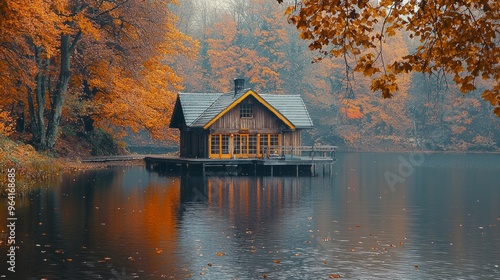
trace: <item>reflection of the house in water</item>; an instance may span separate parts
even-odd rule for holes
[[[291,207],[300,200],[302,191],[300,185],[300,180],[294,177],[265,177],[243,176],[236,177],[226,176],[183,176],[181,180],[181,195],[180,199],[184,209],[191,204],[204,204],[210,208],[216,209],[228,216],[229,220],[241,220],[250,225],[274,217],[282,208]]]
[[[284,203],[292,202],[300,197],[300,191],[299,182],[296,178],[286,177],[277,177],[229,176],[183,176],[181,180],[181,202],[185,203],[194,202],[203,202],[211,206],[221,207],[225,205],[232,206],[250,208],[258,207],[262,208],[268,205],[281,205]]]

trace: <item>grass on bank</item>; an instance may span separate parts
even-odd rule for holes
[[[18,193],[21,194],[29,189],[33,183],[41,181],[59,173],[62,168],[61,163],[52,157],[46,154],[37,152],[32,145],[14,141],[5,136],[0,133],[0,177],[1,175],[0,186],[2,189],[2,194],[4,194],[7,183],[7,173],[9,169],[14,169],[16,176],[16,188]]]

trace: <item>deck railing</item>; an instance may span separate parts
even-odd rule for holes
[[[326,145],[322,146],[316,145],[314,146],[265,146],[261,147],[263,157],[267,158],[271,158],[275,157],[279,158],[284,157],[285,159],[289,156],[298,156],[302,157],[304,156],[313,158],[316,157],[326,157],[335,158],[335,152],[338,146],[328,146]]]

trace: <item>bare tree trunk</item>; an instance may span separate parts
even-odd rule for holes
[[[61,34],[61,41],[60,50],[61,54],[60,69],[58,81],[55,91],[50,93],[51,95],[51,110],[47,130],[47,138],[46,147],[51,150],[55,144],[57,137],[59,125],[61,120],[64,97],[67,91],[69,80],[71,75],[70,66],[71,51],[70,40],[71,39],[69,34]]]
[[[42,150],[46,148],[46,141],[44,116],[45,108],[45,96],[46,72],[45,74],[46,66],[45,61],[42,57],[42,53],[43,49],[39,46],[35,46],[35,60],[37,68],[37,74],[35,78],[36,86],[33,92],[33,88],[27,88],[28,105],[31,127],[33,138],[32,140],[35,147]]]
[[[37,109],[35,113],[35,118],[37,123],[37,127],[33,130],[37,140],[38,140],[35,144],[38,148],[42,149],[46,149],[46,133],[44,117],[45,110],[46,84],[46,76],[44,64],[44,60],[41,55],[42,51],[42,47],[35,47],[35,59],[37,64],[38,72],[36,78],[36,91],[35,89]]]
[[[32,138],[33,143],[38,143],[39,141],[40,140],[36,137],[40,136],[34,132],[38,130],[38,124],[36,120],[35,111],[34,107],[35,107],[33,96],[33,92],[31,88],[27,86],[27,91],[28,109],[30,120],[30,124],[32,132],[33,140]]]

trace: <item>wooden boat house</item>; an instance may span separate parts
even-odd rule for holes
[[[301,135],[302,130],[312,128],[313,124],[306,107],[300,95],[259,94],[251,89],[244,89],[244,79],[235,79],[235,86],[234,91],[225,93],[179,93],[177,97],[174,110],[170,124],[170,128],[176,128],[180,130],[180,158],[226,159],[241,159],[260,158],[281,154],[283,146],[290,147],[293,155],[293,148],[302,146]]]

